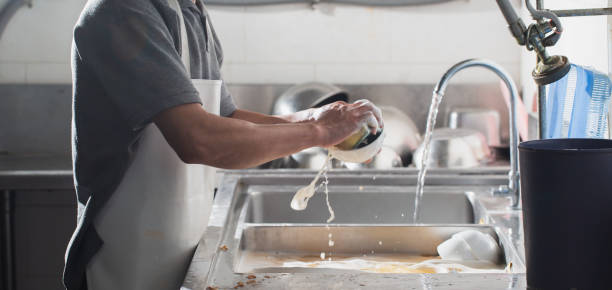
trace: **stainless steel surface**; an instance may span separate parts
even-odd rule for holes
[[[71,157],[63,155],[6,155],[0,157],[0,189],[9,189],[13,190],[18,189],[74,189],[74,184],[72,170]]]
[[[475,222],[493,227],[504,250],[506,258],[511,259],[515,273],[499,274],[435,274],[421,275],[405,274],[401,275],[389,274],[336,272],[332,271],[287,274],[288,270],[258,274],[256,283],[248,286],[254,289],[354,289],[366,286],[377,289],[391,289],[411,287],[433,289],[442,281],[447,285],[464,289],[522,289],[526,287],[524,269],[522,244],[521,211],[510,209],[511,199],[501,196],[491,196],[490,190],[507,182],[507,167],[487,169],[482,168],[465,170],[432,170],[427,181],[429,193],[465,195],[471,202]],[[312,179],[314,172],[298,170],[283,170],[265,171],[249,170],[245,171],[225,171],[223,181],[215,200],[207,233],[199,244],[185,279],[183,288],[196,290],[214,286],[221,289],[232,288],[239,282],[246,283],[248,275],[234,272],[235,262],[240,256],[240,240],[244,230],[255,225],[289,228],[304,226],[326,227],[322,221],[318,225],[293,223],[275,224],[252,224],[247,222],[247,207],[252,194],[278,192],[292,192]],[[345,192],[358,193],[361,186],[364,192],[376,193],[381,199],[386,194],[414,192],[417,170],[403,169],[379,171],[375,170],[361,171],[333,170],[330,174],[330,197]],[[330,224],[330,230],[334,227],[367,227],[373,224],[344,224]],[[407,223],[393,224],[378,224],[385,226],[410,227]],[[316,243],[327,243],[328,239],[325,235],[323,240]],[[432,226],[458,226],[447,224],[437,224]],[[335,208],[342,205],[331,203]],[[361,211],[361,206],[353,210]],[[279,243],[289,243],[285,240]]]
[[[487,141],[487,145],[497,147],[501,146],[500,125],[500,117],[497,111],[487,109],[467,108],[457,108],[450,112],[448,119],[448,127],[453,129],[460,128],[464,128],[476,130],[483,134]]]
[[[293,253],[308,255],[313,254],[317,257],[319,253],[330,251],[328,243],[330,232],[337,243],[332,250],[337,254],[351,254],[359,256],[370,253],[374,250],[376,254],[387,254],[396,253],[415,254],[425,256],[437,256],[437,245],[450,238],[453,234],[470,229],[476,230],[489,235],[498,240],[497,235],[492,227],[484,225],[445,225],[439,226],[429,225],[333,225],[328,227],[324,225],[271,225],[249,224],[243,229],[240,241],[240,250],[247,251]]]
[[[334,85],[318,82],[311,82],[307,83],[299,84],[290,88],[277,98],[272,113],[275,115],[285,115],[294,113],[306,109],[341,100],[348,101],[348,96],[346,92]]]
[[[510,129],[510,167],[508,188],[507,193],[511,195],[513,199],[512,207],[519,208],[520,198],[518,159],[518,110],[517,105],[520,101],[518,91],[516,86],[510,75],[502,67],[495,63],[488,60],[476,59],[470,59],[461,62],[455,65],[448,70],[436,86],[434,93],[444,95],[448,84],[450,80],[457,72],[470,67],[482,67],[490,70],[500,77],[504,82],[510,91],[511,95],[510,102],[510,115],[509,119]]]
[[[49,199],[62,198],[60,193],[71,192],[74,188],[70,156],[58,155],[31,154],[29,155],[0,155],[0,192],[2,196],[2,212],[1,224],[2,250],[0,267],[2,274],[2,289],[15,289],[19,286],[27,288],[27,285],[19,284],[20,279],[42,269],[48,269],[47,266],[61,260],[52,260],[41,263],[36,259],[28,259],[16,261],[20,253],[24,253],[31,249],[18,243],[17,239],[31,229],[26,230],[22,227],[16,227],[17,217],[20,213],[15,210],[16,204],[23,195],[28,193],[37,192],[43,195],[50,194],[54,196]],[[49,211],[37,201],[32,205],[43,216],[48,217]],[[39,252],[44,249],[57,246],[58,239],[54,238],[44,241],[49,244],[35,250]],[[19,271],[32,263],[42,266],[33,269],[29,268],[25,271]],[[33,235],[41,236],[40,231]],[[53,231],[58,232],[57,226]],[[45,281],[52,280],[45,277]],[[39,280],[37,285],[42,285]],[[60,232],[63,226],[59,226]]]
[[[538,104],[538,131],[539,139],[545,139],[546,133],[548,129],[548,125],[546,123],[547,110],[546,105],[547,96],[546,87],[539,85],[538,88],[538,94],[537,98]]]
[[[546,122],[547,111],[546,104],[547,95],[546,92],[546,87],[542,85],[537,86],[538,118],[538,125],[537,130],[539,139],[545,139],[546,133],[548,129]],[[536,10],[543,10],[544,5],[543,0],[536,0]],[[536,66],[540,62],[540,58],[536,55]]]
[[[471,168],[485,165],[492,160],[491,152],[485,138],[480,132],[470,129],[460,129],[441,128],[433,130],[427,163],[430,168]],[[413,163],[419,170],[423,159],[423,145],[419,147],[415,153]]]
[[[369,187],[357,188],[343,188],[334,187],[332,179],[329,200],[335,212],[336,218],[331,224],[400,224],[413,223],[412,214],[414,207],[414,190],[406,192],[398,189],[391,189],[382,193],[376,188]],[[250,192],[246,201],[245,223],[290,223],[294,224],[325,223],[329,215],[324,194],[319,192],[311,198],[308,208],[303,211],[295,211],[288,207],[296,190],[271,190]],[[468,224],[475,223],[474,211],[469,199],[463,192],[433,191],[427,190],[424,195],[422,206],[423,215],[420,221],[426,224]]]
[[[391,149],[401,157],[403,165],[407,166],[411,164],[412,156],[414,152],[422,142],[422,139],[418,129],[413,120],[406,114],[397,108],[389,106],[379,106],[381,110],[384,121],[386,137],[382,145]]]
[[[466,230],[475,230],[492,236],[503,250],[504,246],[500,241],[494,228],[486,225],[473,225],[469,226],[461,225],[425,226],[387,225],[334,225],[330,226],[318,225],[255,225],[247,225],[242,232],[240,243],[234,264],[234,271],[238,273],[256,273],[277,272],[288,273],[313,272],[313,269],[307,266],[290,268],[270,263],[270,259],[291,259],[296,260],[302,257],[318,257],[322,252],[330,254],[334,257],[346,257],[361,258],[364,254],[370,259],[409,256],[419,256],[432,257],[439,256],[436,247],[448,239],[454,234]],[[497,267],[504,268],[508,264],[513,262],[513,257],[503,254]],[[337,267],[331,268],[320,267],[317,271],[351,271]],[[328,242],[330,233],[334,241],[334,246],[330,247]]]

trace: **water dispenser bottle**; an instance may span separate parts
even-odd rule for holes
[[[556,138],[609,138],[608,123],[608,112],[612,86],[612,82],[607,75],[593,69],[572,64],[569,73],[559,80],[546,86],[547,94],[546,106],[547,110],[546,118],[548,129],[545,135],[547,139]]]

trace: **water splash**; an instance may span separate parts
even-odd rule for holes
[[[423,148],[421,160],[420,169],[418,175],[414,209],[413,218],[415,224],[419,222],[420,214],[420,205],[423,193],[425,182],[425,177],[427,173],[428,168],[428,164],[430,145],[433,132],[436,123],[436,119],[438,112],[439,106],[443,98],[443,95],[434,92],[432,96],[432,100],[429,111],[428,116],[426,128],[423,143]]]
[[[326,222],[328,223],[332,222],[335,218],[335,213],[332,207],[331,206],[329,199],[329,192],[328,185],[329,181],[328,179],[327,172],[326,171],[323,175],[324,179],[323,183],[325,195],[326,195],[326,202],[330,216],[327,220]],[[331,166],[331,161],[328,157],[328,163],[327,168],[329,169]]]

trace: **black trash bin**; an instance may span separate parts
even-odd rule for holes
[[[527,272],[527,283],[530,289],[612,289],[612,140],[592,139],[548,139],[524,142],[519,145],[521,186]]]

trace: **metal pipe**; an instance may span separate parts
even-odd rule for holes
[[[3,222],[2,226],[3,230],[3,252],[2,256],[4,257],[4,282],[3,289],[10,290],[15,290],[14,275],[14,268],[13,245],[13,215],[12,208],[13,210],[12,192],[8,190],[2,190],[3,218]]]
[[[518,163],[518,125],[517,120],[518,112],[517,105],[519,102],[519,96],[517,87],[510,75],[499,65],[491,61],[482,59],[468,59],[457,64],[450,68],[439,81],[434,90],[435,93],[444,95],[448,84],[450,80],[457,72],[470,67],[482,67],[490,70],[500,77],[504,82],[508,88],[511,94],[510,103],[509,126],[510,126],[510,167],[508,188],[505,192],[511,195],[512,199],[512,208],[516,209],[520,208],[519,174]]]
[[[452,1],[450,0],[378,0],[374,1],[370,0],[209,0],[205,2],[207,5],[230,6],[260,6],[265,5],[288,4],[302,3],[309,4],[331,3],[344,4],[370,6],[377,6],[388,7],[403,6],[422,5],[442,3]]]
[[[29,3],[28,1],[20,0],[10,0],[2,7],[0,7],[0,40],[7,25],[11,18],[18,9],[22,6]]]
[[[509,0],[496,0],[497,3],[507,23],[511,33],[517,41],[519,45],[525,45],[527,40],[525,38],[526,27],[522,20],[517,14]]]
[[[539,84],[538,89],[538,100],[537,98],[538,104],[538,133],[539,139],[546,139],[547,126],[545,121],[547,112],[546,111],[546,91],[545,86],[540,86]]]
[[[603,8],[583,9],[561,10],[546,10],[552,12],[558,16],[559,17],[566,17],[589,16],[595,16],[608,15],[612,15],[612,7],[607,7],[609,8]]]
[[[502,13],[508,24],[511,24],[520,21],[520,19],[514,9],[511,3],[507,0],[496,0],[497,3]]]
[[[537,97],[538,105],[538,133],[539,139],[545,139],[547,128],[545,121],[546,115],[546,91],[544,86],[538,85],[538,99]],[[536,0],[536,10],[543,10],[544,4],[544,0]],[[540,59],[536,57],[536,66],[538,62],[539,64]]]

